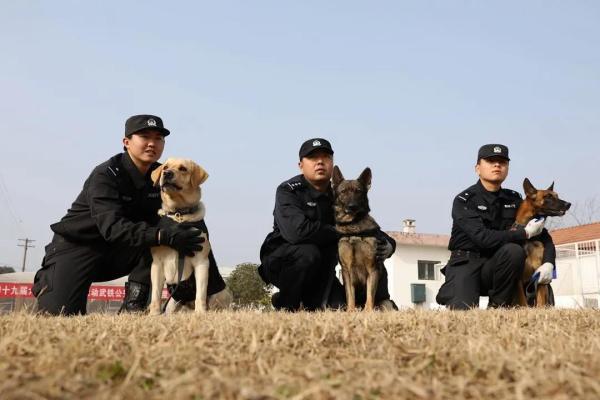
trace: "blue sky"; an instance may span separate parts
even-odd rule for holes
[[[473,167],[480,144],[500,142],[509,146],[512,158],[510,175],[504,186],[520,190],[524,176],[540,187],[555,181],[558,193],[573,203],[600,196],[598,149],[600,138],[600,3],[593,1],[386,2],[320,1],[157,2],[106,1],[101,2],[5,2],[0,13],[0,131],[2,135],[0,185],[0,263],[20,267],[22,248],[17,247],[17,238],[34,238],[36,247],[30,252],[27,270],[37,270],[45,245],[52,237],[48,226],[63,216],[94,166],[120,151],[125,118],[143,112],[160,115],[171,132],[163,155],[193,158],[211,174],[203,190],[212,244],[221,267],[258,260],[258,248],[271,228],[275,187],[297,173],[297,152],[302,141],[312,137],[330,138],[345,177],[357,176],[367,165],[373,169],[372,212],[384,230],[400,230],[403,218],[416,218],[418,232],[449,233],[452,196],[476,181]]]

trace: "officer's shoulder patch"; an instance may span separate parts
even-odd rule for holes
[[[471,191],[467,190],[466,190],[464,191],[463,191],[456,196],[456,199],[466,203],[469,200],[473,193]]]
[[[287,187],[289,190],[294,191],[302,187],[303,187],[303,182],[300,180],[296,179],[292,179],[282,183],[282,185],[280,186]]]
[[[116,166],[112,166],[110,164],[107,168],[109,173],[110,174],[115,177],[117,177],[119,173],[120,169],[120,168]]]

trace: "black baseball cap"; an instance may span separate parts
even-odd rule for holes
[[[306,141],[301,145],[299,152],[299,156],[300,160],[304,157],[308,156],[311,153],[318,150],[323,150],[327,152],[333,156],[334,152],[331,146],[330,142],[325,139],[321,138],[314,138]]]
[[[160,132],[163,136],[167,136],[171,133],[168,129],[164,128],[163,122],[161,118],[157,116],[151,115],[135,115],[128,118],[125,123],[125,136],[128,137],[137,132],[148,129],[154,130]]]
[[[509,151],[507,146],[500,144],[487,144],[482,146],[481,146],[478,152],[478,161],[483,158],[498,157],[504,158],[508,161],[510,161],[509,155]]]

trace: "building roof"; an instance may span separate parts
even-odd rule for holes
[[[554,243],[556,245],[596,240],[600,239],[600,222],[597,222],[588,224],[576,226],[567,228],[557,229],[550,232]]]
[[[447,247],[449,242],[450,236],[448,235],[412,233],[408,233],[396,231],[389,231],[388,234],[396,241],[397,245],[419,245],[424,246],[443,247]]]

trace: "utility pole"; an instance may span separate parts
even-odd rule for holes
[[[20,241],[25,242],[22,244],[18,244],[19,247],[24,247],[23,261],[22,268],[22,272],[24,272],[25,271],[26,261],[27,252],[28,248],[32,247],[36,247],[31,244],[31,243],[35,241],[27,238],[23,239],[17,239]]]

